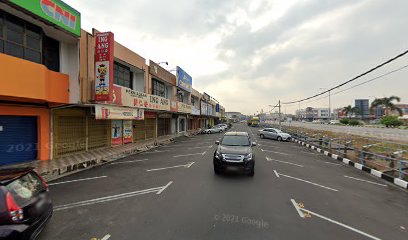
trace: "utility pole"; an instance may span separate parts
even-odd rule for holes
[[[329,122],[331,119],[331,92],[329,89]]]
[[[281,108],[280,99],[279,101],[279,105],[278,103],[279,107],[279,129],[281,130],[282,129],[281,126]]]

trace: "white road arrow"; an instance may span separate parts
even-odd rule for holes
[[[186,168],[190,168],[195,162],[190,162],[184,165],[179,165],[167,167],[152,169],[145,170],[148,172],[155,171],[157,171],[169,169],[182,167]]]

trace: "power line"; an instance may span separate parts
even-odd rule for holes
[[[371,82],[379,79],[391,74],[402,70],[408,67],[408,65],[405,65],[401,67],[388,72],[373,78],[365,81],[361,83],[357,84],[345,89],[335,92],[331,94],[332,96],[349,90],[357,87]],[[327,96],[323,96],[325,97],[318,98],[310,101],[304,102],[307,103],[313,102],[327,98],[329,97]]]
[[[343,86],[360,78],[382,67],[388,64],[405,55],[408,53],[408,50],[406,50],[406,51],[390,59],[363,73],[349,80],[338,85],[320,93],[300,100],[288,102],[283,102],[280,104],[289,104],[298,103],[320,96],[333,90]]]

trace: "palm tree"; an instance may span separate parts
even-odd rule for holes
[[[396,96],[392,96],[390,97],[378,98],[374,100],[371,104],[371,110],[375,109],[377,107],[383,107],[392,111],[397,111],[401,117],[403,114],[402,110],[393,103],[394,99],[395,100],[398,102],[400,102],[400,98]],[[386,115],[390,114],[388,113],[390,112],[386,111]]]
[[[349,105],[343,108],[343,112],[347,115],[347,117],[351,118],[351,115],[354,113],[358,113],[359,111],[360,110],[356,107],[352,107],[351,105]]]

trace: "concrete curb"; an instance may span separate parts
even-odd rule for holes
[[[385,180],[403,188],[408,189],[408,182],[398,178],[395,178],[391,176],[385,174],[379,171],[362,165],[363,164],[356,163],[352,161],[349,159],[341,157],[337,155],[321,149],[304,142],[296,139],[291,140],[303,146],[305,146],[316,151],[334,159],[342,162],[357,169],[358,169]]]

